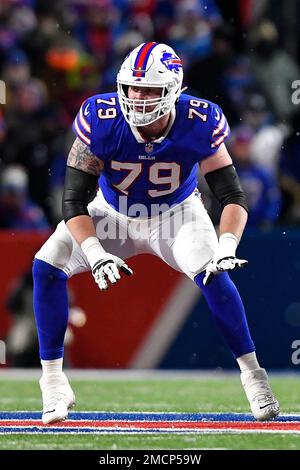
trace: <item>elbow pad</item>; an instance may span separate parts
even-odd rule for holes
[[[98,181],[98,176],[93,175],[73,167],[67,166],[66,169],[65,183],[64,188],[62,204],[62,210],[64,221],[66,222],[72,218],[81,215],[89,215],[87,208],[88,203],[90,202],[95,193]]]
[[[222,206],[222,210],[227,204],[236,204],[242,206],[248,213],[248,207],[246,199],[245,194],[241,186],[239,178],[235,168],[231,163],[231,165],[224,167],[208,173],[204,176],[207,182],[209,187]]]

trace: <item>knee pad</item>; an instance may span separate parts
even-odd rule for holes
[[[199,273],[204,270],[212,258],[218,242],[215,232],[207,230],[193,230],[193,226],[188,224],[188,225],[184,227],[184,231],[181,231],[180,236],[175,241],[173,249],[174,256],[177,263],[181,270],[187,274],[192,279]]]
[[[38,252],[36,253],[35,258],[43,261],[47,263],[60,269],[64,268],[68,262],[71,256],[72,252],[72,247],[64,241],[57,238],[51,236],[44,244]]]
[[[193,249],[188,253],[186,263],[187,261],[187,266],[190,271],[195,275],[203,271],[211,260],[213,256],[214,252],[211,248],[212,247],[207,246],[206,249],[196,249],[198,248]]]

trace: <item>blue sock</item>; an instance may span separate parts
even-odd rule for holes
[[[194,279],[197,285],[200,287],[214,318],[218,328],[229,346],[235,358],[239,357],[245,354],[255,351],[255,347],[249,332],[245,311],[241,298],[235,285],[230,278],[227,272],[217,274],[207,286],[203,286],[203,280],[205,273],[198,274]]]
[[[38,334],[40,351],[40,358],[43,360],[51,360],[63,357],[64,349],[63,345],[65,332],[67,327],[68,317],[67,275],[61,270],[39,259],[35,259],[33,265],[33,275],[34,285],[33,300],[34,310]]]

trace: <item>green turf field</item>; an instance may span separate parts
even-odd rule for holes
[[[162,380],[158,378],[106,378],[89,380],[83,379],[70,380],[77,397],[76,411],[145,411],[168,412],[249,412],[248,405],[238,376],[225,376],[221,374],[212,378],[192,378],[187,375],[180,378],[167,377]],[[295,434],[242,434],[217,434],[201,435],[192,433],[184,435],[61,435],[56,436],[38,435],[0,435],[0,449],[204,449],[208,448],[223,449],[300,449],[300,436]],[[41,410],[41,399],[37,380],[0,378],[0,411],[32,410]],[[283,413],[300,413],[299,385],[300,381],[295,377],[282,375],[271,378],[273,389],[280,402]]]

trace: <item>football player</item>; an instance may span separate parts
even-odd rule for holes
[[[247,220],[247,203],[231,158],[224,143],[230,132],[225,116],[219,106],[204,99],[182,93],[183,70],[181,60],[169,46],[150,41],[135,48],[125,59],[117,76],[117,92],[92,96],[83,103],[74,122],[74,130],[77,136],[68,157],[63,198],[63,221],[59,223],[55,232],[36,254],[33,267],[34,285],[34,309],[39,338],[41,360],[43,372],[40,382],[43,399],[43,422],[47,424],[65,419],[76,398],[62,369],[63,357],[63,340],[67,324],[68,308],[66,284],[69,277],[90,270],[101,291],[119,281],[122,273],[130,276],[134,273],[125,261],[138,253],[153,253],[175,269],[184,273],[196,283],[202,291],[218,327],[228,344],[241,370],[241,380],[253,413],[259,421],[274,418],[279,412],[279,405],[271,390],[265,369],[261,368],[256,358],[255,347],[249,332],[244,307],[238,292],[227,272],[247,265],[247,261],[237,258],[236,251]],[[222,207],[219,240],[196,187],[198,165]],[[108,224],[115,229],[104,231],[104,224]],[[99,183],[99,189],[94,199],[90,201]]]

